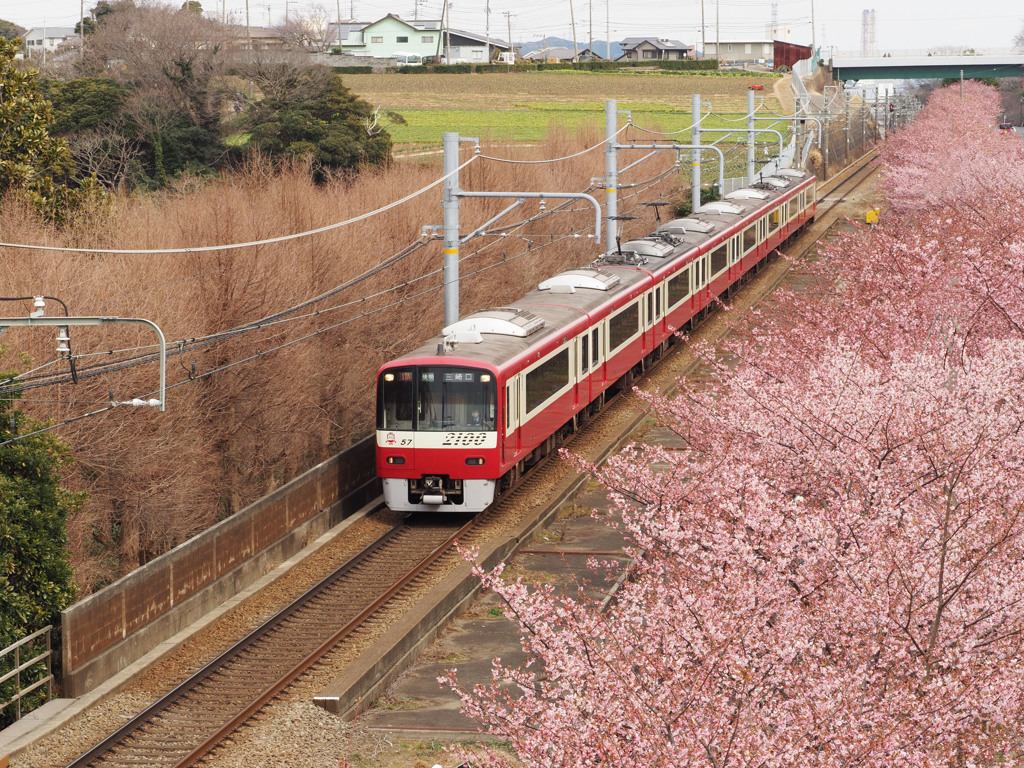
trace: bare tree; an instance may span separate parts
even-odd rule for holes
[[[95,129],[78,134],[70,144],[72,155],[78,167],[85,176],[94,174],[105,187],[115,190],[134,187],[143,177],[138,161],[142,153],[141,141],[131,136],[131,131],[126,127],[127,120],[122,116],[101,125]]]
[[[332,15],[323,4],[318,3],[311,6],[309,11],[302,19],[308,29],[315,48],[320,51],[327,51],[333,45],[337,43],[337,37],[331,34],[331,23]]]
[[[323,93],[332,76],[331,70],[324,66],[312,65],[307,54],[296,50],[277,51],[261,50],[252,52],[251,60],[240,68],[240,73],[257,87],[265,99],[276,101],[280,100],[301,101],[318,96]]]
[[[194,126],[216,119],[220,94],[217,84],[221,81],[227,43],[225,28],[218,23],[186,9],[175,9],[160,5],[120,3],[98,26],[87,47],[87,66],[96,71],[104,71],[121,83],[129,86],[150,108],[171,110],[185,116]]]
[[[316,27],[310,24],[306,15],[293,14],[283,23],[274,27],[274,31],[283,39],[287,47],[305,50],[321,50],[321,35]]]

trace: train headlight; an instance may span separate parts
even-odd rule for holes
[[[485,462],[484,458],[480,457],[471,457],[465,459],[465,464],[471,466],[476,466],[483,465]]]
[[[392,373],[385,373],[383,378],[387,382],[393,382],[396,376]]]
[[[481,374],[480,377],[480,381],[483,383],[488,383],[490,382],[492,378],[490,374]]]
[[[388,456],[386,459],[386,463],[390,465],[400,465],[404,464],[406,460],[405,457],[397,456]]]

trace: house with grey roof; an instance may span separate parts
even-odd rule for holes
[[[588,48],[584,48],[576,50],[566,47],[547,47],[532,51],[522,56],[524,60],[543,62],[560,62],[585,61],[604,60],[601,56],[596,54]]]
[[[22,37],[26,54],[30,57],[41,56],[45,53],[54,53],[58,47],[66,42],[77,42],[78,36],[73,27],[44,26],[29,29]]]
[[[616,61],[645,62],[653,63],[660,60],[681,60],[693,58],[693,47],[685,45],[681,41],[655,37],[629,37],[622,40],[623,53]]]

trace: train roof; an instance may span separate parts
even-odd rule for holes
[[[708,249],[702,247],[743,223],[760,215],[763,208],[809,178],[809,174],[788,170],[771,177],[762,177],[749,187],[727,194],[725,200],[706,204],[697,212],[665,223],[650,235],[619,243],[615,250],[601,255],[584,267],[564,271],[545,280],[521,298],[507,306],[480,310],[454,323],[416,349],[388,364],[400,364],[413,358],[434,358],[443,352],[464,364],[468,360],[497,367],[528,354],[534,349],[561,342],[574,324],[589,325],[589,317],[597,313],[605,314],[627,302],[650,274],[660,272],[664,267]]]

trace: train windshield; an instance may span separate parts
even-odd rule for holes
[[[486,370],[447,366],[406,366],[387,370],[381,374],[378,384],[377,428],[384,430],[458,431],[495,430],[497,389],[494,375]]]

